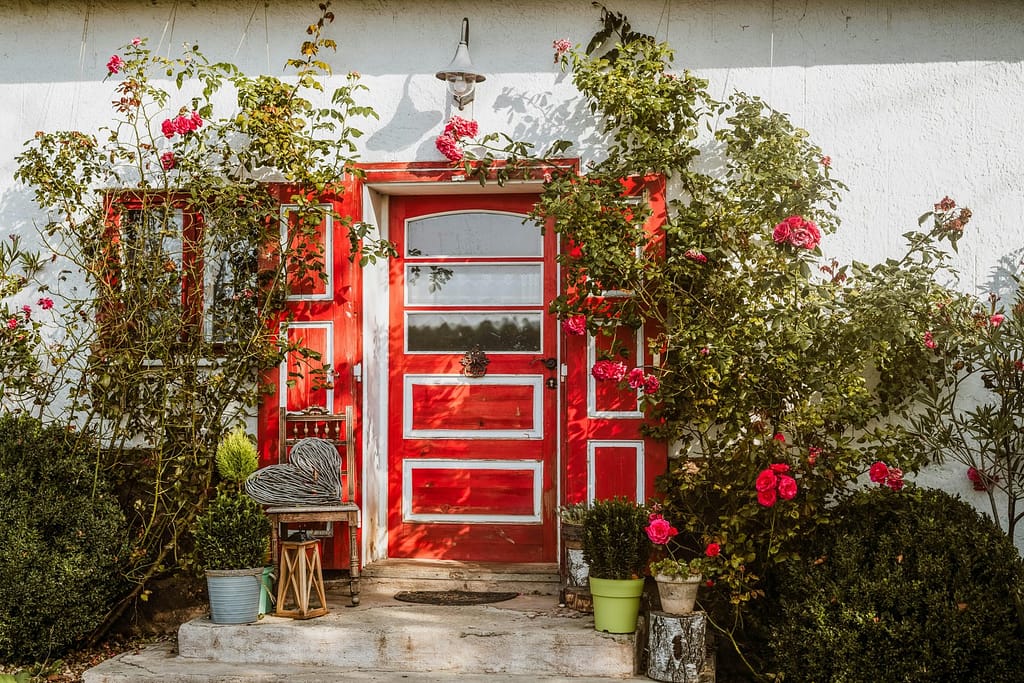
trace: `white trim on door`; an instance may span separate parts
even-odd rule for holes
[[[477,524],[495,524],[504,523],[527,524],[542,522],[541,510],[543,477],[543,463],[539,461],[519,460],[466,460],[424,459],[403,461],[403,491],[407,492],[402,501],[402,513],[404,521],[415,522]],[[532,496],[533,509],[532,514],[526,515],[494,514],[428,514],[414,513],[412,509],[413,501],[413,472],[417,469],[486,470],[527,471],[532,475]]]

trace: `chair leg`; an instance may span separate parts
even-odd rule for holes
[[[360,577],[357,529],[356,525],[350,520],[348,523],[349,531],[350,561],[350,589],[351,601],[353,606],[359,605],[360,601],[359,593],[360,591]]]

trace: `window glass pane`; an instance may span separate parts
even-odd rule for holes
[[[259,253],[247,243],[239,241],[221,247],[208,243],[204,264],[204,285],[203,290],[205,315],[204,320],[206,337],[211,341],[226,341],[237,339],[236,331],[242,320],[246,320],[257,303],[255,275]]]
[[[406,265],[407,301],[409,305],[463,306],[476,305],[492,306],[509,305],[541,305],[543,296],[542,285],[542,265],[538,264],[490,264],[484,265],[446,264]]]
[[[407,222],[406,255],[414,257],[425,256],[462,256],[475,257],[514,256],[542,256],[542,236],[537,224],[530,222],[524,223],[522,215],[479,212],[461,212],[414,219]]]
[[[409,313],[407,317],[407,340],[408,352],[463,352],[476,346],[485,351],[539,352],[541,341],[541,312],[512,312],[495,312],[463,313]]]

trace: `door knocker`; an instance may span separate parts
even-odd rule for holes
[[[490,362],[486,355],[478,346],[474,346],[472,350],[466,351],[460,362],[463,367],[463,375],[472,378],[482,377],[486,374],[487,366]]]

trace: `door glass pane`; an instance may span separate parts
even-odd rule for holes
[[[455,256],[478,257],[513,256],[542,256],[542,236],[538,225],[531,222],[523,223],[523,215],[482,212],[461,212],[413,219],[407,222],[406,256],[414,257]]]
[[[542,283],[542,265],[538,264],[427,264],[406,266],[407,304],[414,305],[449,306],[464,306],[541,305],[543,296]]]
[[[407,350],[413,352],[463,352],[477,346],[483,351],[539,352],[541,343],[541,312],[518,312],[496,311],[473,313],[440,313],[436,312],[408,313],[407,324]]]

